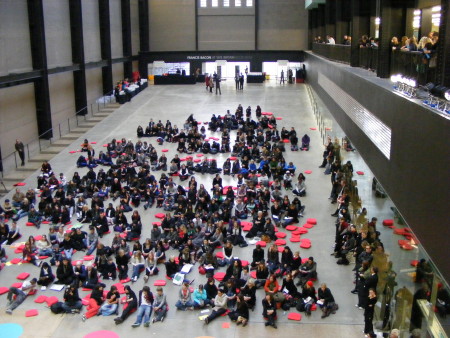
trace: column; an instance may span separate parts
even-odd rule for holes
[[[87,99],[86,86],[85,63],[82,15],[82,7],[81,0],[69,0],[70,20],[71,36],[72,58],[72,62],[79,65],[79,70],[73,71],[74,85],[75,108],[78,115],[87,115]]]
[[[342,43],[344,35],[348,35],[349,33],[346,29],[345,24],[343,18],[343,0],[336,0],[335,3],[335,32],[336,36],[335,37],[336,43]]]
[[[102,60],[107,61],[107,65],[102,68],[103,94],[107,94],[112,92],[113,88],[112,64],[111,55],[111,44],[110,21],[110,11],[109,0],[99,0],[99,16],[100,30],[101,50],[101,54]]]
[[[338,43],[338,41],[336,38],[335,17],[335,0],[327,0],[325,4],[325,36],[329,35],[336,39],[336,43]]]
[[[42,138],[48,139],[53,136],[51,116],[51,111],[49,93],[48,72],[46,51],[45,34],[43,9],[42,0],[27,0],[28,12],[28,16],[30,33],[32,61],[33,70],[39,70],[42,72],[40,77],[34,81],[35,99],[36,111],[39,137]]]
[[[138,4],[139,22],[139,28],[140,48],[140,52],[148,52],[150,49],[149,38],[150,40],[149,33],[149,11],[148,0],[139,0]],[[139,71],[142,78],[148,78],[148,67],[147,63],[141,55],[139,58]]]
[[[132,54],[131,25],[130,0],[121,0],[121,9],[122,31],[122,38],[123,52],[123,56],[130,58],[124,62],[123,67],[124,65],[124,78],[131,78],[132,74],[132,62],[131,60]]]
[[[317,34],[321,36],[322,40],[325,41],[326,34],[325,31],[325,5],[319,5],[318,8],[318,24],[317,28],[318,30]]]
[[[437,52],[437,82],[447,87],[450,87],[450,5],[447,0],[441,0],[441,18],[439,30],[439,46]]]

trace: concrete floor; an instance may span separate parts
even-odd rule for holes
[[[193,86],[151,86],[117,110],[51,160],[51,165],[56,173],[63,172],[69,179],[76,170],[82,175],[86,170],[76,168],[75,162],[79,154],[69,154],[69,150],[77,150],[84,138],[97,142],[96,151],[103,150],[102,145],[114,138],[130,138],[135,142],[137,125],[146,125],[150,118],[165,120],[170,119],[172,123],[181,126],[189,114],[194,114],[198,121],[209,121],[211,114],[224,114],[228,108],[233,112],[240,102],[244,108],[250,105],[254,110],[258,104],[263,109],[283,118],[278,125],[289,127],[294,126],[300,139],[305,132],[311,136],[311,150],[307,152],[293,152],[289,150],[285,153],[286,161],[293,161],[299,171],[312,170],[306,181],[308,194],[301,200],[306,206],[305,218],[316,218],[318,223],[305,237],[312,240],[312,249],[299,250],[298,243],[288,243],[291,249],[300,251],[302,257],[313,256],[318,263],[318,281],[316,287],[325,281],[332,291],[340,308],[336,314],[324,319],[320,319],[321,312],[313,312],[312,316],[299,322],[289,321],[283,310],[278,313],[278,330],[264,327],[261,302],[263,295],[262,289],[257,292],[257,307],[250,315],[250,324],[245,328],[237,327],[232,322],[230,328],[222,328],[222,323],[229,322],[228,317],[221,317],[206,327],[198,318],[199,312],[179,312],[175,310],[178,287],[168,283],[165,289],[171,308],[165,321],[146,328],[131,329],[135,314],[120,326],[114,325],[113,317],[94,317],[83,323],[80,315],[54,315],[41,304],[35,304],[32,298],[28,299],[10,316],[4,313],[6,295],[0,296],[0,323],[17,323],[24,326],[24,337],[67,337],[69,333],[73,337],[82,337],[90,332],[98,330],[112,330],[124,338],[132,332],[137,337],[150,334],[171,337],[195,337],[199,336],[226,337],[254,337],[278,334],[288,337],[296,336],[300,333],[314,337],[362,337],[363,312],[355,308],[356,297],[349,292],[353,288],[351,266],[339,266],[335,264],[335,258],[330,255],[334,238],[334,218],[329,215],[336,209],[328,200],[331,187],[330,180],[318,167],[321,163],[323,147],[319,132],[308,129],[316,126],[305,85],[278,85],[274,82],[246,85],[243,91],[235,92],[233,80],[222,84],[222,95],[209,94],[201,84]],[[392,204],[388,199],[374,199],[370,188],[372,175],[358,153],[345,153],[345,160],[351,160],[355,169],[365,171],[365,176],[357,177],[360,194],[369,211],[369,217],[376,216],[380,219],[392,218],[389,208]],[[16,281],[15,276],[22,271],[28,271],[34,276],[38,275],[39,269],[31,265],[6,266],[0,274],[0,286],[9,286]],[[138,208],[144,223],[142,238],[149,237],[151,222],[155,221],[156,208],[145,211],[142,206]],[[167,156],[170,160],[176,153],[176,144],[157,145],[154,139],[148,139],[159,151],[165,148],[169,149]],[[235,248],[233,253],[242,259],[251,260],[252,245],[246,248]],[[22,226],[23,239],[31,235],[48,233],[44,226],[39,229]],[[205,277],[198,274],[196,266],[188,277],[195,280],[192,286],[205,282]],[[330,135],[342,137],[342,132],[329,115]],[[40,311],[39,317],[24,318],[24,311],[34,308]],[[210,189],[212,179],[210,175],[201,176],[196,179]],[[391,232],[382,233],[382,238],[388,248],[397,249],[390,243]],[[28,187],[36,187],[37,172],[24,181]],[[136,292],[143,287],[143,277],[131,286]],[[154,292],[153,280],[164,278],[164,266],[159,277],[152,277],[148,284]],[[62,292],[48,291],[39,291],[38,294],[55,295],[62,298]],[[236,185],[236,181],[230,177],[224,176],[224,185]],[[227,153],[216,156],[219,166],[227,157]],[[103,237],[103,242],[109,245],[113,234]],[[16,257],[12,249],[6,247],[10,258]],[[77,253],[73,259],[81,259],[84,253]],[[405,259],[416,259],[410,251]],[[79,291],[82,298],[88,293]],[[209,131],[206,135],[219,136]],[[291,199],[293,193],[287,192]],[[20,225],[26,223],[22,218]],[[108,288],[112,283],[106,282]]]

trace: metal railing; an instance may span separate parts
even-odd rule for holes
[[[43,150],[51,146],[54,142],[58,140],[80,126],[82,123],[87,121],[91,118],[95,117],[98,112],[107,105],[111,103],[115,103],[115,98],[112,91],[109,95],[103,96],[91,101],[82,109],[76,112],[71,116],[60,121],[51,128],[30,141],[24,145],[26,162],[31,158],[39,154]],[[1,158],[2,164],[2,168],[1,173],[2,177],[9,172],[20,167],[21,161],[17,151],[14,151]],[[79,114],[85,111],[87,114]],[[56,114],[60,112],[55,112],[52,114]]]
[[[363,48],[359,48],[359,66],[366,69],[373,71],[376,71],[378,64],[378,48],[376,47],[367,47]]]
[[[350,64],[351,52],[351,48],[349,45],[335,44],[334,45],[321,43],[312,43],[312,51],[317,54],[324,57],[334,61]]]
[[[320,111],[319,107],[316,101],[313,93],[311,88],[307,83],[306,87],[315,118],[316,118],[316,122],[318,126],[320,134],[321,134],[322,142],[325,143],[325,140],[327,136],[326,130],[327,132],[327,128],[325,125],[325,120],[323,116]]]
[[[414,52],[399,50],[392,51],[390,69],[392,75],[396,74],[400,74],[406,77],[413,78],[417,81],[418,84],[423,85],[429,82],[433,82],[436,83],[436,55],[432,56],[430,59],[426,58],[425,54],[421,52]]]

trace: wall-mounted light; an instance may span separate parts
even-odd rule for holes
[[[415,16],[420,16],[421,14],[421,10],[416,9],[416,11],[415,9],[413,13],[414,15]]]
[[[380,25],[381,21],[381,18],[380,17],[376,17],[375,19],[375,23],[376,25]]]

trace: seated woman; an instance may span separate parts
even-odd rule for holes
[[[77,166],[77,168],[83,167],[87,167],[88,164],[86,159],[85,157],[81,155],[77,160],[76,164]]]
[[[335,313],[336,309],[335,301],[330,289],[329,289],[325,283],[322,283],[321,286],[318,291],[318,301],[323,313],[321,317],[322,318],[328,317],[331,313]]]
[[[112,284],[110,291],[107,293],[106,298],[104,303],[101,307],[98,314],[104,316],[108,316],[114,314],[112,313],[117,313],[119,301],[120,299],[120,294],[116,286]]]
[[[36,241],[36,248],[37,246],[39,256],[51,256],[53,252],[52,247],[52,245],[45,234],[44,234],[40,240]]]
[[[244,299],[244,296],[240,293],[237,297],[237,303],[236,310],[232,311],[228,314],[230,320],[235,321],[236,321],[236,325],[238,325],[242,324],[242,326],[246,326],[248,322],[249,318],[249,309],[248,305]]]
[[[214,299],[214,306],[210,315],[205,318],[205,324],[208,324],[216,318],[226,313],[227,309],[227,302],[228,298],[225,293],[223,289],[217,289],[217,294]]]
[[[200,284],[197,289],[194,290],[193,297],[193,305],[195,309],[202,309],[206,306],[207,302],[207,294],[202,284]]]
[[[103,304],[104,300],[103,294],[104,286],[103,284],[98,284],[93,291],[92,290],[91,296],[89,299],[89,303],[87,307],[87,312],[82,316],[82,320],[83,322],[92,317],[98,314],[101,305]]]
[[[153,294],[148,286],[144,286],[142,290],[139,293],[138,301],[139,303],[138,312],[136,320],[132,325],[132,327],[139,327],[144,320],[144,327],[149,327],[150,323],[150,319],[153,308],[153,304],[154,300]]]
[[[52,272],[52,270],[50,266],[47,262],[43,262],[38,279],[37,284],[42,286],[41,290],[45,290],[47,286],[51,284],[54,281],[55,277]]]
[[[307,316],[311,315],[311,309],[313,304],[317,301],[316,292],[312,281],[308,281],[304,286],[302,290],[302,299],[301,301]]]
[[[272,326],[273,328],[277,328],[277,326],[275,322],[276,320],[276,305],[272,295],[270,294],[266,294],[266,295],[262,302],[263,308],[263,317],[267,320],[265,324],[265,326]]]
[[[29,262],[39,267],[42,265],[42,261],[37,260],[35,255],[36,253],[33,249],[30,242],[29,241],[25,243],[25,246],[22,253],[22,260],[25,261]]]
[[[145,269],[145,262],[143,257],[141,251],[138,250],[133,253],[133,257],[131,259],[131,263],[133,268],[131,281],[136,282],[139,277],[140,273]]]
[[[123,323],[129,316],[129,315],[137,309],[138,303],[136,295],[128,284],[124,287],[125,295],[125,299],[121,302],[124,304],[123,309],[122,315],[114,319],[116,325]]]
[[[80,298],[78,293],[78,289],[77,285],[71,285],[65,290],[63,298],[64,300],[64,304],[63,302],[62,307],[65,313],[79,313],[83,305]]]
[[[180,289],[178,294],[179,298],[175,305],[178,310],[186,311],[186,309],[193,310],[194,308],[194,304],[192,300],[191,292],[189,289],[189,284],[187,283],[183,283]]]
[[[144,131],[142,126],[140,124],[137,128],[137,137],[140,138],[144,136]]]
[[[145,270],[144,282],[147,282],[150,276],[154,276],[158,274],[159,272],[159,270],[157,266],[157,260],[156,260],[154,251],[150,251],[147,257],[146,262],[147,262],[147,266]]]

